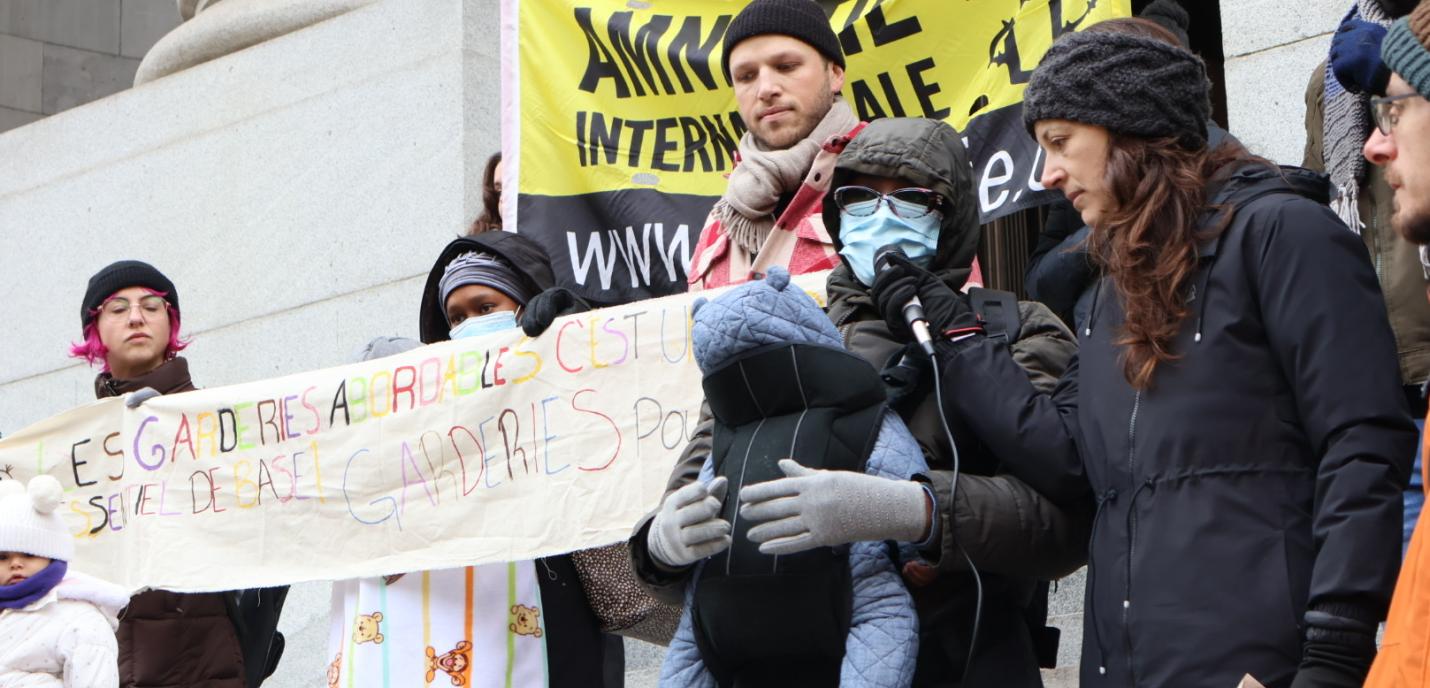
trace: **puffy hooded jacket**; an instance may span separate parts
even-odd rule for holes
[[[1149,389],[1135,390],[1124,377],[1118,338],[1124,314],[1110,279],[1105,277],[1080,340],[1079,356],[1051,396],[1023,382],[1002,343],[978,336],[943,345],[942,376],[948,388],[962,390],[947,403],[1023,479],[1062,503],[1078,503],[1091,491],[1097,499],[1086,598],[1081,685],[1090,688],[1169,685],[1214,688],[1233,685],[1248,672],[1272,688],[1289,685],[1303,659],[1305,625],[1328,614],[1372,628],[1383,618],[1399,561],[1401,501],[1416,435],[1401,391],[1394,342],[1372,268],[1361,243],[1325,206],[1329,191],[1324,176],[1248,163],[1208,186],[1208,204],[1233,209],[1227,229],[1198,245],[1199,265],[1185,287],[1189,311],[1171,347],[1178,359],[1160,364]]]
[[[124,590],[113,584],[70,570],[61,583],[40,599],[22,609],[0,609],[0,686],[11,688],[116,688],[120,685],[115,632],[118,626],[117,615],[130,599]]]
[[[606,653],[620,650],[619,642],[609,643],[600,631],[599,623],[591,609],[570,555],[558,555],[540,560],[538,579],[546,628],[549,685],[558,688],[620,685],[622,678],[605,673]],[[448,264],[459,256],[475,251],[496,256],[507,262],[527,284],[533,294],[556,285],[549,259],[539,245],[523,236],[505,231],[490,231],[475,235],[459,237],[446,246],[434,264],[424,288],[420,314],[420,335],[424,344],[450,340],[444,304],[440,303],[439,282]],[[613,662],[624,661],[619,657],[612,657]]]
[[[829,312],[848,348],[881,369],[908,351],[920,373],[892,390],[898,410],[924,451],[932,471],[925,477],[938,495],[941,529],[940,547],[924,554],[937,566],[937,580],[925,587],[911,587],[921,616],[921,659],[916,685],[945,684],[962,676],[976,601],[975,587],[959,548],[960,543],[982,573],[985,595],[978,645],[981,649],[968,674],[968,685],[1042,685],[1036,667],[1051,664],[1056,654],[1056,632],[1043,630],[1047,585],[1036,582],[1065,576],[1084,564],[1091,509],[1084,507],[1061,508],[1003,469],[974,436],[950,417],[964,472],[953,495],[953,454],[942,427],[931,381],[934,371],[912,343],[893,334],[848,265],[843,263],[828,278]],[[973,175],[964,146],[950,126],[933,120],[897,118],[873,121],[840,155],[830,186],[835,190],[859,174],[898,178],[935,191],[948,201],[930,271],[951,288],[960,289],[968,278],[980,236]],[[1012,348],[1014,359],[1036,387],[1051,390],[1077,351],[1073,335],[1046,306],[1024,301],[1019,304],[1021,330]],[[824,209],[824,221],[838,247],[841,221],[837,205],[830,203]],[[944,394],[962,393],[950,385]],[[890,370],[885,380],[897,379]]]

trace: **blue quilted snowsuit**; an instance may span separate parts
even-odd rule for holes
[[[883,542],[861,542],[850,545],[848,560],[852,584],[852,613],[840,673],[840,686],[907,686],[912,682],[918,647],[918,621],[913,602]],[[699,300],[695,305],[693,339],[695,358],[706,373],[741,353],[774,344],[797,342],[843,349],[838,332],[818,305],[798,287],[791,287],[788,273],[776,266],[764,281],[748,282],[708,302]],[[701,573],[699,567],[686,591],[686,608],[662,666],[660,686],[714,688],[716,681],[704,665],[694,637],[691,609]],[[886,412],[865,469],[868,474],[904,480],[927,469],[923,454],[900,418],[892,412]],[[714,478],[714,464],[708,457],[699,475],[703,483]]]

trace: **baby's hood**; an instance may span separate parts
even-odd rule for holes
[[[70,570],[54,591],[60,600],[70,600],[88,602],[97,608],[105,617],[113,628],[117,629],[119,612],[129,603],[130,597],[124,589],[116,585],[89,575]]]

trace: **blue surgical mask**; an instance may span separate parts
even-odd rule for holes
[[[476,317],[470,317],[463,320],[455,327],[451,329],[449,335],[453,340],[484,335],[515,328],[518,324],[514,311],[507,310]]]
[[[901,248],[909,259],[920,267],[927,268],[935,255],[943,215],[935,210],[921,217],[910,220],[895,215],[887,203],[881,203],[875,213],[868,216],[855,216],[842,212],[838,239],[843,244],[840,253],[849,264],[857,279],[865,286],[871,286],[876,273],[874,263],[876,252],[884,246],[893,245]]]

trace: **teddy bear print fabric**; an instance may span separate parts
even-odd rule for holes
[[[436,686],[443,687],[498,688],[547,685],[545,629],[534,562],[523,561],[338,582],[334,584],[326,678],[328,688]]]

